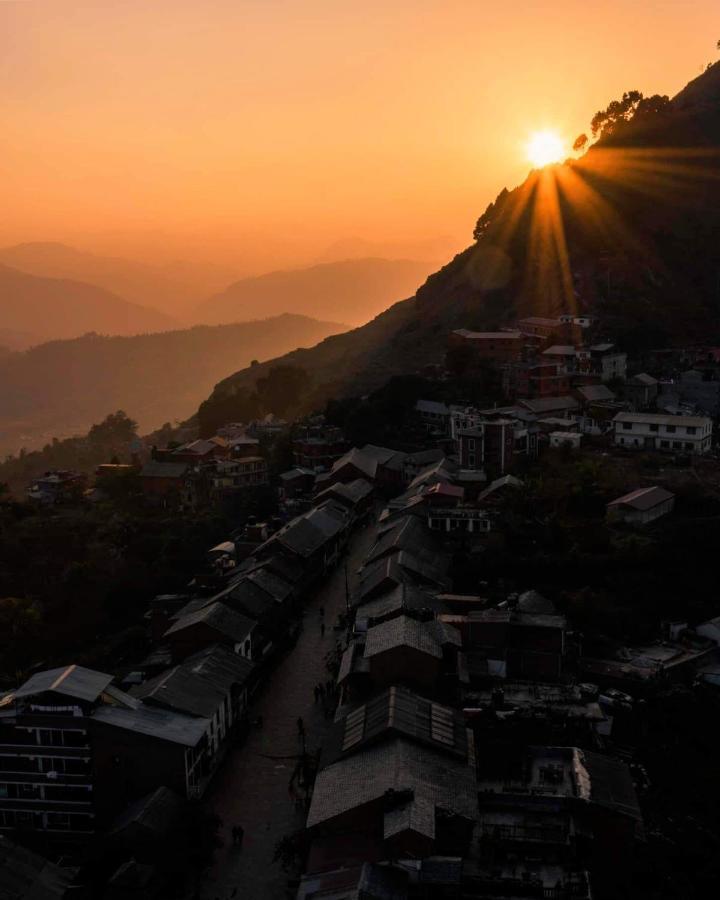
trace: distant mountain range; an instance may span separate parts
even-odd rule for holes
[[[118,295],[127,301],[158,310],[175,319],[183,319],[189,309],[233,280],[238,274],[225,267],[202,263],[179,262],[162,266],[152,266],[128,259],[94,254],[58,242],[28,242],[0,249],[0,264],[14,268],[33,275],[56,279],[67,279],[89,283]]]
[[[318,318],[342,318],[352,324],[361,324],[373,318],[398,299],[413,295],[435,266],[431,263],[408,260],[393,260],[378,258],[369,258],[324,263],[301,269],[274,272],[237,281],[198,306],[192,314],[195,321],[211,324],[246,320],[265,315],[273,315],[293,310]]]
[[[720,62],[692,82],[673,99],[651,97],[645,106],[617,122],[579,159],[531,173],[523,184],[511,191],[503,190],[479,219],[475,242],[437,272],[409,299],[396,304],[365,326],[326,339],[314,348],[296,351],[252,369],[240,371],[219,383],[208,401],[226,409],[228,398],[253,389],[255,382],[280,361],[304,367],[315,385],[308,406],[323,396],[359,395],[382,384],[392,375],[412,372],[443,359],[448,333],[455,328],[490,330],[509,325],[520,315],[553,315],[580,310],[598,313],[604,333],[632,353],[651,348],[701,343],[720,347]]]
[[[41,446],[53,439],[86,432],[89,426],[118,408],[140,422],[141,431],[147,432],[170,420],[188,416],[220,378],[255,359],[263,360],[303,345],[311,346],[329,335],[343,331],[347,326],[296,315],[283,315],[258,321],[222,326],[199,326],[188,329],[127,337],[88,335],[71,340],[52,341],[22,352],[0,354],[0,455]]]

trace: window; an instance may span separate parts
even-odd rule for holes
[[[47,813],[47,828],[55,830],[66,830],[70,828],[70,815],[63,813]]]
[[[476,458],[474,453],[468,455],[468,464],[470,468],[474,468],[476,463]]]
[[[632,428],[632,423],[628,422],[623,422],[623,429],[626,430],[631,430]]]
[[[686,442],[685,445],[684,444],[686,450],[692,450],[694,445],[693,444],[692,442]]]
[[[674,441],[672,445],[674,450],[675,449],[681,449],[682,447],[682,442],[678,441]]]
[[[658,432],[659,428],[659,424],[650,424],[649,429],[652,432]]]
[[[671,434],[676,432],[676,426],[672,425],[667,425],[666,428],[667,433],[671,433]]]
[[[474,451],[475,449],[475,440],[473,439],[469,439],[468,442],[468,450],[470,451]]]
[[[696,434],[697,428],[693,426],[688,426],[686,429],[686,433],[689,435],[694,435]]]
[[[669,448],[670,445],[668,441],[666,440],[662,440],[660,443],[661,448],[665,448],[665,449]]]

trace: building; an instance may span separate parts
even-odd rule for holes
[[[468,348],[472,353],[473,361],[500,364],[512,362],[520,359],[524,351],[526,338],[521,331],[476,332],[465,329],[459,329],[452,332],[449,338],[449,349],[461,347]]]
[[[525,431],[518,428],[514,420],[507,418],[494,418],[481,421],[474,427],[457,433],[458,453],[461,469],[486,471],[493,475],[501,475],[512,469],[515,459],[517,432]]]
[[[164,784],[188,798],[199,785],[206,758],[207,721],[169,711],[153,709],[113,686],[111,675],[74,665],[39,672],[0,700],[0,830],[41,834],[56,847],[69,848],[84,840],[131,801]]]
[[[567,448],[574,450],[578,450],[581,444],[582,436],[579,432],[566,430],[564,431],[556,431],[550,432],[548,436],[549,440],[549,446],[554,449]]]
[[[189,467],[185,462],[164,462],[153,459],[144,465],[140,473],[140,482],[143,493],[149,497],[167,500],[179,500],[185,487],[186,474]]]
[[[80,499],[85,489],[87,480],[85,474],[67,470],[53,470],[45,473],[42,477],[35,480],[27,490],[27,500],[45,505],[51,505]]]
[[[417,401],[415,408],[426,430],[430,434],[443,435],[448,435],[450,428],[450,409],[445,403],[421,399]]]
[[[674,506],[675,495],[660,486],[654,486],[638,489],[612,501],[607,506],[606,518],[610,521],[621,521],[633,524],[646,524],[659,518],[671,512]]]
[[[268,475],[267,464],[264,458],[259,456],[249,456],[226,460],[221,460],[216,463],[214,472],[212,476],[212,492],[217,496],[249,488],[268,484]]]
[[[344,865],[369,859],[423,858],[435,854],[456,856],[468,852],[477,810],[474,743],[458,711],[429,701],[406,689],[391,685],[386,691],[351,711],[334,725],[323,750],[307,822],[312,837],[309,865],[311,872],[335,868],[341,858]]]
[[[536,417],[556,417],[569,418],[580,410],[580,403],[573,397],[569,395],[532,399],[522,399],[518,401],[518,404]]]
[[[132,688],[130,693],[143,701],[146,706],[156,707],[204,719],[209,723],[206,731],[208,759],[212,760],[234,732],[246,714],[250,693],[254,685],[255,667],[252,662],[222,645],[212,645],[187,658],[183,662]]]
[[[170,627],[162,637],[171,646],[173,660],[181,660],[211,644],[219,643],[229,647],[235,652],[251,660],[255,655],[254,650],[256,621],[231,608],[228,604],[212,599],[192,601],[181,610]]]
[[[600,375],[601,380],[605,382],[618,379],[625,380],[627,371],[627,355],[618,351],[613,343],[603,343],[589,346],[591,370]]]
[[[710,451],[712,442],[712,421],[709,417],[693,416],[674,416],[659,414],[624,412],[616,415],[613,420],[614,428],[614,443],[619,446],[635,449],[676,451],[688,454],[701,455]]]
[[[347,451],[348,445],[339,428],[307,428],[305,434],[297,437],[292,442],[293,463],[296,467],[316,471],[324,471],[330,469],[334,463]]]
[[[506,397],[513,399],[517,397],[537,398],[567,395],[570,390],[570,377],[557,362],[540,360],[529,361],[511,364],[503,368],[503,391]]]
[[[280,485],[279,492],[281,500],[289,500],[304,496],[311,493],[315,482],[315,473],[312,469],[299,467],[295,467],[280,474],[279,477]]]
[[[623,394],[633,410],[639,411],[646,410],[653,407],[658,394],[659,386],[658,380],[646,373],[640,373],[627,380],[623,388]]]

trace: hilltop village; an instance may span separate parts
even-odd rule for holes
[[[603,337],[603,322],[590,316],[528,317],[499,332],[452,331],[444,361],[352,404],[333,403],[310,417],[223,423],[214,436],[139,448],[132,461],[100,464],[92,484],[79,471],[50,471],[26,488],[35,515],[61,517],[76,506],[104,510],[130,501],[170,518],[224,512],[233,524],[182,589],[154,595],[142,612],[142,651],[93,669],[70,658],[27,672],[0,695],[0,877],[44,886],[46,898],[293,897],[302,900],[428,900],[432,898],[599,898],[655,896],[660,884],[674,884],[676,861],[710,839],[703,831],[702,779],[711,768],[720,681],[720,604],[697,570],[691,599],[684,565],[695,565],[720,515],[720,472],[713,437],[720,401],[720,349],[704,347],[656,351],[636,360]],[[681,837],[677,818],[697,823]]]

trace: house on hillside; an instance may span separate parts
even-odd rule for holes
[[[640,488],[614,500],[607,505],[606,514],[608,521],[619,521],[643,525],[653,521],[671,512],[675,502],[675,495],[663,488],[658,486]]]
[[[696,455],[704,455],[711,450],[713,425],[710,417],[624,412],[616,415],[613,420],[615,445],[634,449],[674,451]]]

